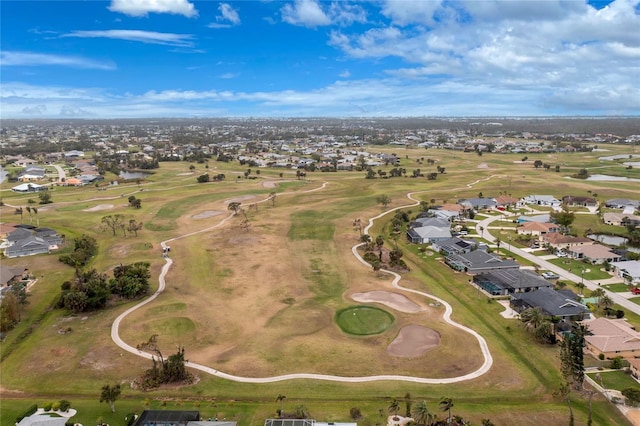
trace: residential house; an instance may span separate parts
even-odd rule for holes
[[[619,261],[613,264],[613,269],[616,274],[626,282],[633,285],[640,285],[640,261],[636,260],[629,261]]]
[[[562,197],[562,203],[568,206],[577,207],[598,207],[598,202],[594,198],[582,196],[571,196],[567,195],[567,196]]]
[[[553,284],[531,271],[519,269],[499,269],[480,273],[473,276],[473,282],[490,294],[495,296],[500,295],[506,295],[537,290],[544,287],[548,288],[552,288]]]
[[[555,224],[547,222],[526,222],[516,228],[516,232],[520,235],[530,235],[539,237],[551,233],[555,233],[559,232],[559,227]]]
[[[452,237],[452,238],[435,242],[432,245],[432,249],[440,253],[447,255],[468,253],[479,248],[479,244],[475,241],[470,239],[464,240],[458,237]]]
[[[571,247],[566,251],[569,256],[577,260],[585,260],[590,262],[593,264],[601,264],[605,262],[618,262],[623,256],[613,252],[610,248],[600,244],[590,244],[592,245],[577,246]]]
[[[597,318],[583,323],[591,333],[585,336],[586,349],[596,357],[599,357],[601,353],[607,358],[611,359],[617,356],[624,358],[633,358],[640,357],[640,332],[635,331],[624,319]]]
[[[5,256],[11,258],[46,253],[59,248],[63,241],[61,237],[57,235],[55,230],[48,228],[38,228],[22,225],[7,236],[6,240],[8,244],[5,248]]]
[[[503,208],[516,207],[519,201],[518,199],[513,197],[509,195],[501,195],[499,196],[494,198],[495,203],[496,201],[497,208]]]
[[[569,235],[565,235],[558,233],[549,233],[540,237],[540,238],[543,243],[549,247],[556,250],[568,250],[574,247],[589,245],[593,245],[594,241],[588,238],[584,237],[576,237]]]
[[[629,214],[621,213],[607,212],[603,214],[603,221],[605,224],[619,226],[625,226],[628,224],[639,226],[640,224],[640,216]]]
[[[20,267],[11,267],[0,263],[0,289],[8,287],[18,282],[28,278],[29,272],[28,268]]]
[[[33,183],[23,183],[12,188],[12,191],[15,192],[27,193],[28,192],[36,192],[48,190],[46,186]]]
[[[605,201],[605,206],[609,208],[619,209],[623,209],[627,207],[627,206],[631,206],[635,209],[640,208],[640,201],[638,200],[625,199],[621,198],[615,198],[617,199],[612,199]]]
[[[22,182],[28,182],[37,181],[45,179],[46,172],[44,168],[35,166],[27,166],[25,170],[21,172],[17,179]]]
[[[526,309],[539,307],[545,314],[553,317],[582,319],[588,317],[590,313],[589,309],[578,301],[578,296],[570,291],[566,290],[557,291],[547,287],[543,287],[534,291],[519,293],[515,293],[511,296],[510,305],[516,312],[520,313]]]
[[[407,231],[407,238],[414,243],[424,244],[451,238],[450,222],[447,219],[431,217],[419,217],[414,220],[416,221],[411,222]]]
[[[525,204],[530,204],[539,206],[556,207],[560,207],[562,204],[562,202],[551,195],[528,195],[523,198],[522,201]]]
[[[181,410],[144,410],[140,416],[136,420],[135,426],[222,426],[236,426],[237,422],[233,421],[220,420],[216,419],[201,420],[199,411]]]
[[[473,210],[477,211],[484,210],[493,209],[497,207],[497,204],[495,200],[491,198],[467,198],[458,200],[458,204],[460,204],[464,208],[468,210]]]
[[[455,270],[462,271],[473,274],[499,269],[517,269],[521,266],[512,259],[505,259],[482,250],[475,250],[467,253],[457,254],[452,254],[445,257],[445,263]]]

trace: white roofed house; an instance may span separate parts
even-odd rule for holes
[[[539,206],[560,207],[562,204],[562,202],[551,195],[528,195],[523,198],[523,202],[526,204],[538,205]]]
[[[625,280],[628,284],[635,285],[640,285],[640,261],[636,260],[630,261],[620,261],[613,264],[613,268],[616,274],[621,278]]]

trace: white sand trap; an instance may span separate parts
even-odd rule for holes
[[[92,212],[110,209],[114,207],[114,205],[112,204],[100,204],[102,205],[98,205],[91,208],[85,209],[82,211],[87,212]]]
[[[239,197],[223,201],[225,202],[223,203],[227,205],[230,204],[232,202],[240,202],[256,198],[254,195],[247,195]]]
[[[192,216],[193,219],[201,219],[213,217],[224,213],[221,211],[213,211],[207,210]]]
[[[440,342],[440,334],[436,331],[420,325],[413,324],[403,327],[400,331],[398,335],[387,348],[387,352],[392,356],[412,358],[422,355],[431,349],[438,346]]]
[[[379,303],[399,311],[409,313],[416,313],[422,311],[422,307],[413,302],[404,295],[387,291],[372,291],[364,293],[355,293],[350,296],[355,301],[363,303],[368,303],[370,302]]]
[[[177,176],[187,176],[195,174],[192,172],[185,172],[183,173],[178,173]]]
[[[487,163],[481,163],[479,164],[478,164],[477,168],[480,169],[488,169],[489,167]]]

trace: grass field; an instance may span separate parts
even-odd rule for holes
[[[394,321],[393,315],[386,311],[375,307],[367,306],[354,306],[338,311],[336,315],[336,321],[338,325],[345,333],[363,336],[382,333],[392,325]]]
[[[152,263],[153,289],[163,263],[159,243],[170,238],[174,263],[167,277],[167,289],[155,300],[125,318],[119,335],[133,347],[157,333],[162,354],[173,354],[177,345],[185,346],[187,359],[233,374],[257,377],[303,372],[350,376],[392,374],[440,378],[469,374],[483,363],[476,339],[442,321],[443,308],[430,299],[405,293],[424,310],[414,315],[384,307],[394,319],[390,324],[376,317],[386,327],[382,333],[356,336],[344,333],[335,319],[338,312],[353,306],[352,293],[375,290],[398,291],[391,284],[391,278],[359,263],[350,251],[361,237],[352,225],[355,218],[367,221],[385,210],[375,199],[382,193],[392,198],[388,209],[414,204],[406,195],[413,191],[415,199],[454,202],[458,199],[507,192],[517,197],[529,194],[586,195],[588,189],[603,198],[632,198],[638,189],[630,185],[558,179],[581,168],[584,161],[599,165],[597,160],[562,154],[563,173],[548,172],[519,164],[520,155],[486,154],[480,159],[472,153],[402,148],[402,167],[415,167],[417,157],[433,158],[448,171],[434,181],[408,178],[364,179],[364,172],[309,173],[305,182],[296,179],[295,172],[264,169],[257,180],[235,179],[245,170],[237,164],[212,162],[216,172],[227,175],[227,181],[196,184],[200,168],[190,175],[187,163],[162,163],[160,169],[141,184],[124,184],[101,192],[93,188],[56,188],[52,193],[54,204],[39,209],[40,226],[53,227],[70,238],[86,233],[98,239],[101,249],[89,266],[105,273],[118,264],[142,260]],[[259,385],[233,382],[197,373],[198,383],[143,392],[129,386],[151,363],[115,347],[110,337],[110,324],[133,303],[116,304],[103,311],[74,316],[51,307],[58,298],[61,283],[73,277],[73,269],[58,262],[57,255],[2,260],[9,266],[27,265],[38,278],[17,328],[8,334],[1,347],[0,425],[12,425],[16,415],[31,403],[67,398],[80,413],[72,420],[87,425],[101,417],[114,426],[125,413],[151,407],[200,409],[202,415],[237,420],[241,426],[260,425],[280,407],[274,397],[286,394],[285,411],[303,403],[316,420],[348,422],[350,408],[359,407],[364,414],[363,425],[379,425],[391,398],[401,398],[409,392],[413,400],[425,400],[434,412],[442,395],[455,399],[454,412],[477,424],[488,416],[495,424],[560,425],[568,421],[567,405],[552,396],[561,381],[556,347],[535,344],[517,321],[500,317],[502,306],[483,297],[468,285],[469,276],[447,269],[439,255],[424,256],[402,239],[389,236],[391,213],[377,219],[368,233],[385,237],[384,248],[400,247],[411,270],[402,272],[402,286],[439,296],[453,306],[452,319],[477,331],[487,340],[495,364],[488,374],[460,384],[428,385],[405,382],[340,383],[311,380],[295,380]],[[385,349],[403,327],[412,324],[428,327],[441,335],[439,346],[412,360],[390,356]],[[114,234],[101,228],[102,216],[119,213],[145,224],[138,236]],[[594,399],[594,424],[627,424],[623,416],[598,395]],[[107,383],[122,383],[125,389],[114,416],[99,400],[100,387]],[[20,221],[11,206],[26,205],[29,196],[11,193],[3,183],[2,217]],[[242,214],[226,220],[229,200],[240,200],[251,226],[241,228]],[[578,424],[586,423],[587,399],[575,393],[573,402]],[[128,208],[126,199],[131,193],[142,200],[141,209]],[[393,153],[398,147],[379,147],[380,152]],[[71,328],[73,333],[59,334],[61,328]],[[418,207],[405,207],[414,217]],[[278,194],[274,200],[267,200],[271,192]]]

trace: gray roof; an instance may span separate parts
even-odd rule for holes
[[[420,217],[415,219],[411,224],[414,227],[434,226],[437,227],[450,228],[450,223],[447,219],[435,217]]]
[[[199,411],[166,410],[144,410],[135,423],[136,426],[140,426],[155,425],[153,426],[186,425],[188,422],[200,420],[200,415]]]
[[[636,207],[640,207],[640,201],[636,200],[627,199],[621,198],[617,198],[615,199],[611,199],[606,201],[605,204],[607,207],[614,206],[626,206],[630,205]]]
[[[464,264],[468,272],[475,272],[483,270],[510,268],[519,269],[519,264],[511,259],[503,259],[498,256],[488,253],[482,250],[475,250],[468,253],[451,255],[450,257],[454,260],[459,260]]]
[[[534,289],[542,287],[552,287],[553,284],[531,271],[519,269],[503,269],[499,270],[493,270],[481,273],[476,276],[478,278],[483,278],[502,288],[508,288],[516,290],[530,289]]]
[[[534,291],[514,294],[511,298],[515,301],[520,301],[531,307],[540,307],[543,311],[552,316],[557,316],[562,317],[587,314],[589,310],[586,306],[571,298],[566,294],[561,293],[550,288],[545,287]]]

